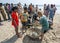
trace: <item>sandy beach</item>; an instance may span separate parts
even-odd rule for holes
[[[11,24],[11,21],[5,21],[0,23],[2,23],[2,25],[0,25],[0,43],[22,43],[23,39],[24,38],[17,38],[15,34],[14,28]],[[54,18],[54,23],[53,28],[55,29],[49,31],[51,32],[47,33],[45,35],[46,39],[47,38],[48,42],[49,43],[60,43],[60,14],[56,14]],[[55,34],[54,36],[53,33],[50,31],[53,31]],[[54,38],[56,39],[51,39]],[[45,43],[44,41],[43,43]],[[50,33],[50,34],[49,35],[49,33]],[[52,38],[52,36],[53,36],[53,37]],[[47,36],[47,37],[46,37],[46,36]]]

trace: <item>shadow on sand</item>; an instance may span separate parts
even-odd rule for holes
[[[18,39],[15,34],[12,38],[8,39],[6,39],[0,43],[16,43],[14,42]]]
[[[3,26],[2,22],[1,24],[0,22],[0,26]]]
[[[40,43],[42,42],[38,39],[34,39],[34,40],[30,38],[30,37],[26,35],[23,39],[23,43]]]

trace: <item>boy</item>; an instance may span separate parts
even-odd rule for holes
[[[42,24],[41,36],[41,42],[42,40],[44,35],[49,29],[49,24],[45,15],[41,15],[43,14],[40,12],[38,12],[38,15],[40,19],[39,20],[41,26]]]
[[[24,13],[21,15],[20,16],[21,21],[23,26],[22,29],[23,34],[26,30],[26,27],[28,19],[29,14],[28,16],[27,12],[27,8],[24,8]],[[24,31],[24,32],[23,33],[23,31]]]
[[[19,21],[18,16],[18,12],[17,14],[18,8],[17,7],[13,7],[12,10],[12,16],[11,14],[12,18],[12,25],[14,26],[17,37],[20,37],[18,31]]]

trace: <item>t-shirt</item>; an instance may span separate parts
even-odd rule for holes
[[[24,12],[21,16],[21,21],[23,22],[27,22],[28,21],[27,18],[28,20],[28,15],[25,13]]]
[[[43,29],[45,30],[49,29],[49,24],[47,19],[45,15],[43,15],[40,19],[39,21],[42,26]]]
[[[19,23],[18,14],[17,12],[12,12],[12,16],[11,14],[12,18],[13,19],[14,19],[18,27]],[[13,21],[12,20],[12,25],[14,25],[15,26]]]
[[[54,10],[55,9],[51,8],[49,10],[49,18],[53,18],[54,14]]]

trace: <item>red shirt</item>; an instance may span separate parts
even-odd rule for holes
[[[18,13],[16,12],[12,12],[12,13],[11,17],[12,15],[12,19],[14,19],[16,23],[17,27],[19,24]],[[13,21],[12,20],[12,25],[15,26]]]

